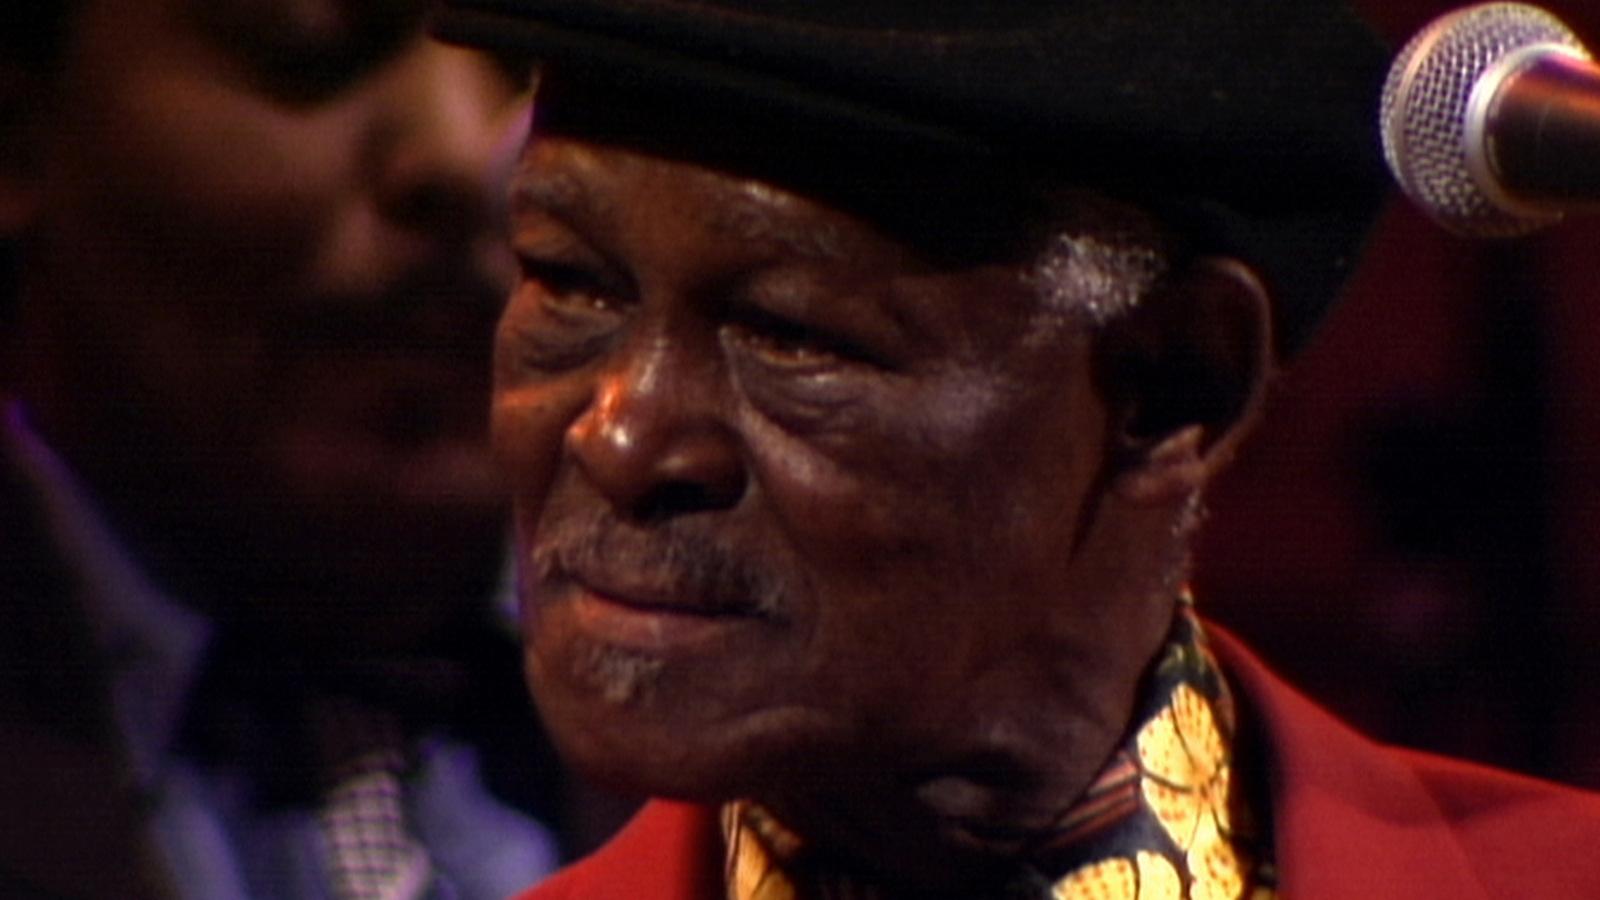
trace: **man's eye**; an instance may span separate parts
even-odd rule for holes
[[[505,358],[528,370],[554,372],[580,366],[602,352],[625,322],[624,294],[602,274],[581,266],[521,255],[521,280],[513,293],[502,324],[504,347],[512,351]]]
[[[741,311],[732,324],[733,335],[749,348],[771,362],[793,366],[808,366],[835,363],[870,363],[875,361],[871,353],[849,339],[817,327],[797,322],[756,309]]]
[[[617,289],[604,276],[581,267],[554,261],[523,258],[519,263],[524,281],[538,288],[548,301],[569,310],[590,310],[598,312],[613,312],[620,306]]]
[[[834,359],[835,355],[824,343],[798,329],[781,329],[759,330],[744,328],[739,332],[749,347],[766,357],[782,362],[794,364],[809,364],[825,362]]]

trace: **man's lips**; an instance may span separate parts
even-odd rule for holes
[[[709,640],[729,629],[754,623],[763,618],[751,604],[743,604],[697,592],[667,589],[651,584],[575,576],[556,579],[561,587],[547,597],[562,599],[572,616],[573,624],[586,633],[607,643],[643,650],[657,650]]]
[[[653,577],[650,573],[638,578],[609,573],[578,571],[564,574],[565,578],[583,589],[604,597],[613,602],[639,609],[693,615],[718,616],[725,615],[752,616],[757,613],[753,602],[707,585],[695,585],[684,579]]]

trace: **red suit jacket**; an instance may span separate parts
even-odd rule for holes
[[[1289,900],[1450,900],[1600,898],[1600,796],[1437,756],[1381,746],[1354,732],[1278,679],[1235,640],[1214,627],[1209,632],[1218,655],[1267,750],[1280,895]],[[721,900],[722,846],[714,810],[658,800],[649,804],[620,834],[598,852],[523,895],[520,900]]]

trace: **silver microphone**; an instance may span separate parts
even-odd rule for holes
[[[1379,116],[1383,147],[1388,166],[1407,195],[1432,218],[1458,234],[1485,237],[1515,236],[1558,221],[1569,209],[1600,208],[1600,71],[1573,32],[1547,11],[1520,3],[1488,3],[1462,9],[1439,18],[1416,35],[1395,59],[1383,91]]]

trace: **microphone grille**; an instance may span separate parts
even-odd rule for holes
[[[1468,159],[1466,120],[1473,87],[1488,70],[1516,51],[1536,45],[1562,45],[1584,52],[1581,43],[1564,24],[1543,9],[1519,3],[1490,3],[1469,7],[1443,16],[1417,34],[1394,61],[1384,87],[1380,107],[1380,126],[1385,158],[1392,173],[1410,198],[1445,227],[1468,236],[1501,237],[1525,233],[1558,218],[1512,214],[1496,205],[1472,177]]]

